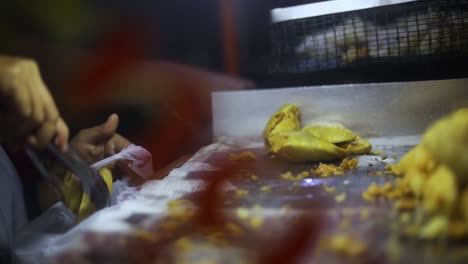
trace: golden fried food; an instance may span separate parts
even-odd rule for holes
[[[344,192],[341,193],[335,196],[335,201],[338,203],[343,203],[345,200],[346,202],[347,194]]]
[[[335,160],[343,158],[348,154],[345,149],[340,148],[333,144],[319,139],[305,132],[299,131],[291,131],[289,132],[280,132],[269,137],[270,148],[271,152],[280,156],[290,161],[299,163],[301,162],[318,161]]]
[[[323,188],[327,193],[334,194],[336,193],[336,187],[331,187],[329,186],[325,183],[323,183],[322,186]]]
[[[372,145],[367,141],[363,139],[358,136],[356,136],[355,140],[343,145],[343,147],[345,147],[348,154],[349,155],[361,155],[366,154],[370,152],[372,148]]]
[[[397,164],[389,166],[390,171],[403,178],[397,179],[396,190],[400,191],[398,206],[407,197],[413,197],[422,206],[427,217],[427,221],[419,228],[412,230],[411,234],[427,239],[431,239],[446,235],[457,237],[468,235],[468,191],[466,187],[468,180],[468,109],[467,107],[437,121],[426,131],[420,144],[408,152]]]
[[[266,147],[272,153],[287,160],[300,163],[304,162],[325,161],[341,159],[349,155],[368,153],[372,147],[370,143],[359,137],[339,123],[330,122],[307,126],[301,129],[300,114],[298,107],[291,104],[285,104],[282,108],[271,117],[266,126],[263,132]]]
[[[281,107],[279,111],[272,116],[270,118],[265,128],[264,127],[263,135],[266,140],[268,137],[277,133],[287,131],[295,131],[301,128],[300,118],[300,114],[299,110],[297,106],[292,104],[286,104]]]
[[[434,124],[424,135],[422,143],[435,158],[438,161],[448,166],[463,183],[468,183],[468,108],[464,108],[447,117],[441,119]]]
[[[333,123],[338,125],[332,126],[328,126],[310,125],[303,128],[301,130],[310,134],[320,139],[334,144],[348,142],[352,141],[356,139],[356,135],[352,132],[336,123]]]
[[[344,174],[344,170],[342,167],[331,164],[327,164],[321,163],[319,165],[313,172],[321,177],[339,176],[343,176]]]
[[[429,222],[424,225],[419,232],[419,237],[427,239],[431,239],[439,237],[444,234],[447,233],[449,226],[449,220],[447,216],[445,216],[439,215],[429,220]]]
[[[422,196],[423,192],[425,189],[426,183],[429,176],[427,173],[416,168],[410,168],[407,173],[408,173],[407,180],[409,187],[412,191],[413,194],[418,198]]]
[[[340,164],[339,166],[333,164],[329,164],[321,163],[319,165],[316,169],[311,169],[311,171],[321,177],[328,177],[336,175],[340,176],[344,175],[344,174],[346,170],[350,170],[356,168],[358,163],[358,159],[354,158],[344,158]]]
[[[346,170],[356,169],[355,168],[357,167],[358,163],[358,159],[356,158],[347,158],[343,159],[339,166]]]
[[[451,214],[452,210],[455,206],[456,201],[458,197],[458,191],[456,179],[454,174],[446,165],[440,165],[436,170],[428,179],[425,184],[423,194],[423,205],[425,209],[432,213],[443,214],[447,215]]]
[[[389,166],[389,167],[396,175],[400,176],[405,174],[411,169],[416,169],[419,171],[426,173],[432,172],[436,167],[437,164],[433,156],[426,147],[421,144],[410,150],[407,154],[402,157],[399,163]]]

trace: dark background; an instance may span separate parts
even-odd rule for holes
[[[20,0],[1,3],[0,52],[36,57],[45,67],[49,66],[41,56],[48,57],[38,47],[42,45],[56,46],[69,52],[77,49],[93,52],[99,47],[106,35],[120,28],[123,23],[133,23],[135,28],[141,29],[145,37],[145,48],[142,57],[151,60],[165,60],[201,68],[217,72],[225,72],[224,53],[222,38],[223,26],[221,22],[221,0],[149,1],[138,0],[134,1],[118,0],[111,1],[69,0],[62,1],[46,0],[32,1]],[[396,81],[453,78],[465,76],[458,65],[421,65],[417,68],[404,66],[384,68],[376,72],[372,69],[341,71],[323,71],[306,75],[288,76],[268,75],[266,70],[271,47],[269,30],[270,18],[269,11],[274,8],[320,1],[288,0],[254,1],[242,0],[231,0],[233,15],[234,13],[239,66],[238,71],[240,76],[255,81],[258,88],[266,88],[293,85]],[[68,34],[62,34],[54,26],[60,28]]]
[[[92,51],[98,47],[104,35],[119,28],[124,21],[133,23],[145,32],[147,48],[144,54],[145,59],[158,60],[167,60],[220,72],[224,71],[223,59],[222,32],[220,4],[219,0],[196,0],[174,1],[167,0],[151,1],[138,0],[134,1],[119,0],[109,1],[100,0],[92,1],[65,0],[60,5],[60,1],[46,0],[30,1],[21,0],[17,1],[4,1],[0,6],[1,21],[3,25],[0,29],[1,34],[0,53],[34,55],[34,47],[46,44],[59,46],[65,49],[81,49]],[[269,11],[273,8],[318,1],[284,0],[260,1],[234,0],[232,12],[235,16],[240,63],[239,67],[240,75],[248,77],[255,75],[259,61],[269,55]],[[68,33],[62,35],[57,28],[61,28]]]

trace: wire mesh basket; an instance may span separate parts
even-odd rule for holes
[[[430,0],[428,1],[415,1],[346,12],[282,21],[271,24],[272,59],[269,63],[268,73],[305,73],[331,69],[381,65],[384,64],[437,63],[447,59],[464,60],[468,59],[468,0]]]

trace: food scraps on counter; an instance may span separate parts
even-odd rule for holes
[[[233,161],[249,161],[256,160],[256,156],[253,152],[249,151],[245,151],[237,154],[235,153],[230,153],[229,155],[229,159]]]
[[[370,185],[368,189],[361,194],[365,200],[371,201],[380,196],[396,200],[394,207],[399,211],[405,211],[419,209],[424,213],[424,217],[409,221],[418,221],[409,225],[404,232],[407,235],[414,236],[424,239],[433,239],[442,237],[447,235],[453,238],[468,237],[468,127],[468,108],[464,108],[436,121],[424,134],[421,142],[400,159],[399,163],[388,165],[386,169],[391,170],[397,178],[394,185],[378,186],[374,183]]]
[[[359,257],[363,255],[368,252],[369,248],[366,242],[362,240],[347,234],[341,233],[331,235],[322,237],[319,244],[319,249],[337,254],[346,257]]]
[[[358,159],[356,158],[344,158],[340,164],[339,166],[332,164],[319,163],[319,165],[316,169],[312,169],[311,172],[321,177],[340,176],[344,175],[346,170],[350,170],[356,168],[358,163]]]

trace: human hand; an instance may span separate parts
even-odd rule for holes
[[[66,150],[68,143],[69,131],[67,126],[61,117],[52,97],[41,77],[38,65],[35,61],[28,59],[4,56],[0,56],[0,108],[0,121],[4,129],[0,129],[0,143],[5,143],[17,147],[26,143],[38,148],[44,148],[54,137],[54,143],[58,145],[61,150]]]
[[[119,118],[117,114],[113,114],[108,117],[105,123],[91,128],[81,130],[76,136],[74,136],[70,142],[70,147],[82,158],[86,161],[92,164],[104,158],[115,154],[131,144],[131,142],[116,132],[119,122]]]

